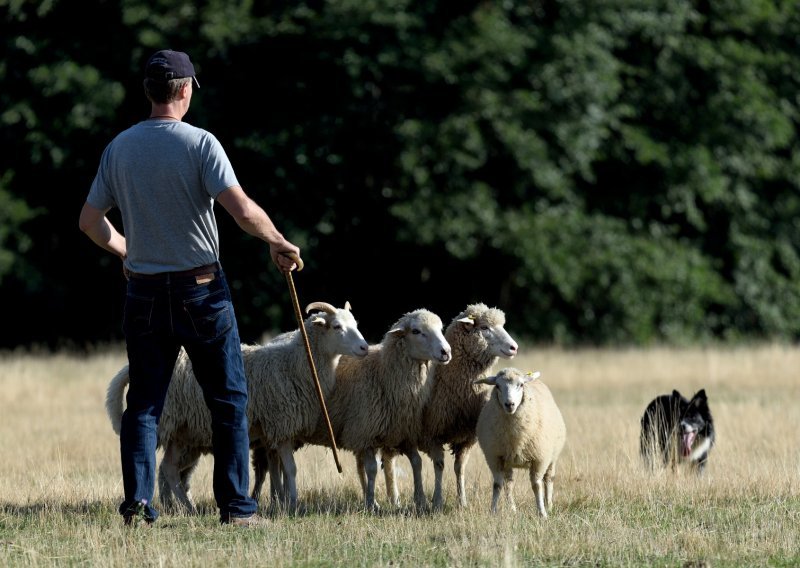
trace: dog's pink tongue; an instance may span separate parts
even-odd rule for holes
[[[691,453],[693,443],[696,436],[696,432],[692,431],[683,433],[681,437],[681,450],[683,457],[688,457]]]

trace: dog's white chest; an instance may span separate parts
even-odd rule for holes
[[[688,458],[689,462],[695,462],[702,458],[709,450],[711,446],[711,440],[708,438],[704,438],[702,442],[695,447]]]

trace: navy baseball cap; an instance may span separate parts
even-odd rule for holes
[[[146,77],[153,80],[161,82],[165,82],[172,79],[192,77],[197,87],[200,87],[195,75],[196,75],[194,67],[188,55],[184,52],[169,50],[160,50],[153,54],[148,61],[145,70]]]

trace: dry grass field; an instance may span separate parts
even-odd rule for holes
[[[468,467],[468,508],[456,509],[452,460],[445,471],[445,512],[419,515],[412,513],[410,470],[406,458],[398,458],[404,507],[398,510],[385,506],[383,479],[377,484],[383,507],[379,515],[364,514],[352,454],[339,452],[345,472],[338,474],[331,450],[304,447],[298,454],[298,485],[304,511],[296,516],[272,515],[266,527],[248,530],[219,526],[210,486],[211,458],[204,458],[192,484],[203,515],[193,517],[164,514],[152,529],[124,529],[116,510],[122,494],[117,441],[104,411],[105,388],[125,360],[124,351],[112,347],[90,355],[9,353],[0,356],[0,561],[3,566],[706,566],[799,566],[800,554],[800,348],[770,345],[744,348],[574,350],[524,346],[512,366],[541,371],[565,417],[569,434],[556,479],[555,508],[549,520],[538,519],[526,471],[516,473],[517,513],[488,514],[492,481],[480,450],[476,448]],[[638,456],[638,422],[648,401],[675,388],[690,397],[699,387],[707,390],[718,437],[705,475],[699,479],[684,472],[647,474]],[[426,492],[430,495],[433,484],[431,462],[425,457]]]

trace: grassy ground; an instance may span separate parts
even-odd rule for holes
[[[65,354],[4,354],[0,359],[0,563],[5,566],[719,566],[800,566],[800,404],[800,349],[776,346],[731,349],[565,350],[525,347],[512,364],[524,370],[540,370],[563,412],[569,433],[556,480],[555,510],[547,521],[538,519],[526,472],[518,471],[515,491],[518,513],[488,514],[492,483],[482,455],[476,447],[468,467],[468,508],[456,509],[454,480],[449,455],[445,479],[446,510],[441,514],[412,514],[410,469],[405,458],[398,458],[403,506],[398,511],[385,505],[379,515],[364,514],[352,454],[340,452],[344,473],[338,474],[331,450],[305,447],[298,455],[300,497],[306,511],[298,516],[272,515],[266,528],[245,530],[219,526],[210,486],[211,458],[203,458],[192,486],[203,515],[191,517],[164,514],[152,529],[124,530],[116,510],[122,495],[117,438],[110,426],[103,407],[107,382],[126,360],[123,352],[112,348],[84,358]],[[699,387],[707,390],[719,437],[705,475],[700,480],[683,472],[646,474],[638,457],[638,422],[648,401],[675,388],[690,397]],[[432,468],[425,458],[426,492],[432,491]]]

